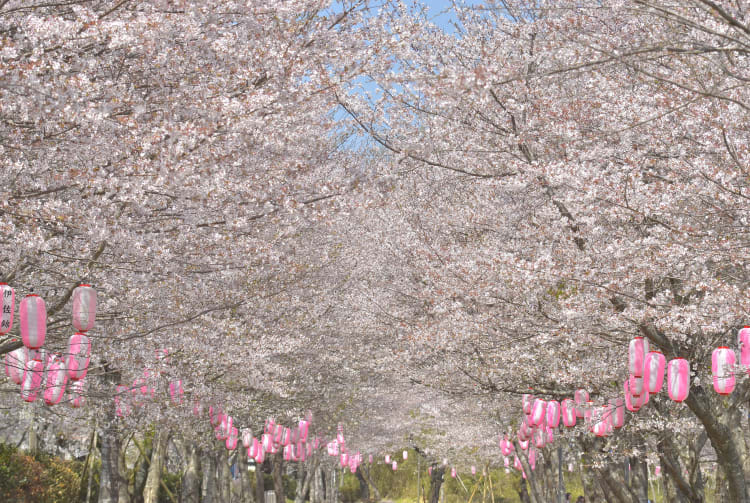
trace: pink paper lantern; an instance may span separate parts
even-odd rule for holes
[[[96,292],[89,284],[81,284],[73,290],[72,297],[72,322],[77,331],[83,332],[90,331],[94,324],[96,314],[97,296]]]
[[[535,397],[531,394],[523,394],[522,397],[522,409],[525,415],[526,414],[530,414],[532,409],[532,405],[534,398]]]
[[[451,476],[452,478],[456,478],[457,472],[455,467],[452,467],[451,470]]]
[[[637,377],[631,374],[628,379],[629,381],[629,385],[632,396],[640,396],[644,391],[644,377]]]
[[[268,453],[274,453],[274,447],[273,436],[270,434],[263,434],[261,437],[262,444],[262,448],[263,452]]]
[[[647,340],[642,337],[636,337],[630,341],[629,348],[629,373],[636,377],[643,377],[645,356],[649,351],[649,345]]]
[[[640,409],[648,403],[650,396],[648,390],[644,388],[643,393],[637,396],[633,396],[633,405]]]
[[[538,448],[543,448],[546,444],[547,436],[545,430],[540,428],[535,430],[533,438],[534,438],[534,445]]]
[[[554,432],[552,428],[548,427],[547,426],[545,430],[546,434],[546,444],[550,444],[554,442]]]
[[[230,416],[221,413],[219,420],[219,424],[215,427],[216,433],[216,438],[220,440],[226,440],[231,430],[232,426],[232,421]]]
[[[533,429],[524,422],[522,422],[517,435],[519,440],[523,441],[527,440],[531,438],[533,434]]]
[[[79,380],[85,377],[90,362],[91,348],[91,344],[89,338],[84,334],[80,333],[76,333],[69,338],[67,353],[67,359],[68,377],[72,380]]]
[[[508,457],[504,457],[504,465],[505,467],[509,467],[510,465],[510,461]]]
[[[398,462],[394,461],[392,463],[392,470],[395,471],[397,470],[397,463]]]
[[[49,366],[48,366],[44,393],[43,397],[46,405],[57,405],[63,398],[68,378],[68,374],[63,360],[59,358],[55,358]]]
[[[403,452],[403,459],[406,460],[407,460],[408,456],[408,453],[405,449]]]
[[[500,442],[500,446],[502,454],[505,456],[507,456],[511,454],[514,448],[514,447],[513,443],[509,440],[507,436],[505,436]]]
[[[741,365],[745,367],[750,373],[750,326],[745,325],[738,333],[738,345],[740,348],[740,361]]]
[[[583,405],[584,418],[584,422],[590,430],[592,427],[592,420],[594,409],[594,405],[593,401],[589,400]],[[578,409],[581,407],[577,407],[577,411]]]
[[[529,445],[529,440],[524,440],[526,441],[519,441],[519,446],[522,450],[526,451],[528,449]]]
[[[29,349],[23,346],[5,354],[5,373],[14,383],[19,385],[22,383],[24,370],[26,363],[30,360]]]
[[[471,472],[472,476],[476,475],[476,468],[473,464],[471,467]]]
[[[293,457],[293,446],[291,445],[286,445],[283,447],[282,456],[284,461],[292,461]],[[346,466],[343,462],[341,466]],[[345,454],[342,454],[342,459],[344,455]]]
[[[264,433],[268,434],[273,435],[273,434],[275,430],[275,423],[274,419],[270,418],[266,420],[264,429]]]
[[[44,363],[38,360],[31,360],[26,363],[21,385],[21,396],[24,401],[31,402],[35,401],[43,379],[44,371]]]
[[[261,442],[255,437],[252,437],[251,443],[248,452],[248,456],[253,458],[257,458],[259,454],[263,451],[263,447]]]
[[[546,401],[538,398],[535,398],[532,404],[532,408],[530,418],[531,424],[534,426],[540,426],[544,424],[546,409],[547,404]]]
[[[339,452],[339,448],[338,443],[334,440],[327,444],[327,449],[329,456],[338,456]]]
[[[309,427],[309,422],[306,420],[300,420],[299,423],[298,427],[299,431],[299,438],[302,442],[306,442],[308,437]]]
[[[292,433],[290,428],[283,428],[281,438],[280,444],[284,446],[286,446],[291,445],[292,441]]]
[[[71,408],[80,408],[85,405],[84,386],[84,380],[79,380],[77,381],[72,381],[70,388],[70,392],[72,397],[71,404]]]
[[[560,403],[556,401],[552,400],[552,401],[547,402],[546,411],[546,425],[552,428],[556,428],[559,426],[560,418]]]
[[[236,449],[238,441],[238,432],[237,428],[232,427],[226,439],[225,444],[226,448],[231,451]]]
[[[671,399],[678,402],[684,401],[688,396],[690,385],[690,366],[688,361],[683,358],[677,358],[672,360],[668,364],[667,376],[668,382],[668,393]]]
[[[658,393],[661,389],[663,384],[666,360],[663,354],[657,351],[650,351],[646,356],[644,364],[644,382],[649,393]]]
[[[278,423],[275,427],[273,434],[273,440],[275,444],[281,444],[282,439],[284,432],[284,426]]]
[[[249,449],[252,445],[252,442],[253,438],[252,433],[249,429],[245,428],[240,432],[240,437],[242,444],[245,449]]]
[[[428,475],[430,475],[431,477],[432,473],[432,466],[429,466],[428,469]]]
[[[371,453],[368,458],[369,464],[372,464],[373,462],[373,456]]]
[[[574,399],[576,406],[576,414],[577,418],[584,418],[584,408],[585,404],[589,399],[589,394],[587,390],[583,389],[577,389],[574,394]]]
[[[385,458],[384,459],[386,464],[392,463],[391,462],[391,460],[390,455],[385,455]]]
[[[182,384],[182,380],[177,380],[169,382],[169,392],[172,403],[177,404],[181,404],[184,392]]]
[[[535,470],[536,464],[536,451],[537,450],[533,449],[529,451],[528,460],[530,467],[533,470],[531,471]]]
[[[561,413],[563,425],[566,427],[575,427],[577,420],[577,410],[574,400],[567,398],[562,401],[561,406]]]
[[[522,470],[522,465],[518,457],[519,456],[514,456],[514,463],[513,467],[517,470]]]
[[[609,401],[611,408],[611,419],[613,428],[620,428],[624,425],[625,409],[625,404],[623,398],[616,398]]]
[[[30,349],[38,349],[44,344],[46,333],[46,307],[44,301],[37,295],[32,294],[27,296],[21,300],[19,307],[20,328],[23,344]]]
[[[0,335],[4,335],[10,332],[12,328],[15,308],[15,290],[6,283],[0,283],[0,297],[2,300],[2,310],[0,313]]]
[[[637,412],[640,407],[636,407],[634,403],[634,396],[630,393],[629,384],[629,380],[625,380],[623,387],[624,387],[624,399],[625,405],[628,411],[633,412]]]
[[[193,409],[193,415],[197,417],[200,417],[203,413],[203,406],[201,402],[197,400],[194,404]]]
[[[660,466],[656,466],[654,472],[656,477],[660,477],[661,473],[661,468]]]
[[[264,461],[265,457],[265,451],[261,448],[255,457],[255,460],[257,464],[262,465]]]
[[[727,347],[719,347],[712,352],[712,373],[714,390],[721,395],[728,395],[733,392],[735,385],[735,378],[733,368],[736,362],[735,352]]]

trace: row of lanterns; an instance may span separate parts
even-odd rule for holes
[[[681,402],[688,397],[690,386],[690,364],[685,358],[675,358],[668,362],[660,351],[650,351],[648,340],[638,336],[629,343],[628,365],[629,374],[623,385],[624,398],[610,399],[606,405],[595,406],[585,389],[575,391],[573,399],[567,398],[561,402],[544,400],[525,393],[522,398],[522,408],[524,415],[517,433],[520,449],[527,450],[532,440],[535,448],[541,448],[554,440],[553,430],[559,426],[560,418],[565,427],[574,427],[578,419],[583,418],[591,432],[598,436],[606,436],[624,425],[625,409],[635,413],[648,402],[651,394],[662,391],[666,369],[667,393],[672,401]],[[736,384],[734,373],[736,362],[735,352],[727,347],[717,347],[712,354],[712,377],[714,390],[721,395],[731,394]],[[738,332],[738,341],[741,351],[741,365],[745,368],[750,368],[750,327],[746,326]],[[514,450],[514,445],[507,435],[498,442],[507,467],[510,463],[508,457]],[[528,457],[530,468],[535,469],[536,452],[532,447]],[[520,461],[515,455],[514,468],[523,471]]]
[[[7,377],[21,388],[21,396],[24,401],[34,402],[41,390],[46,405],[55,405],[61,402],[67,387],[69,392],[71,406],[75,408],[81,407],[85,401],[83,394],[84,385],[82,381],[87,373],[91,352],[91,343],[85,333],[93,327],[96,314],[96,291],[89,285],[82,284],[74,289],[72,295],[72,323],[77,332],[69,338],[66,353],[62,355],[49,353],[41,347],[45,343],[47,314],[44,299],[32,293],[23,298],[19,304],[19,327],[23,346],[5,355],[5,372]],[[5,283],[0,283],[0,296],[2,300],[2,317],[0,317],[0,335],[6,335],[12,330],[15,310],[15,290]]]
[[[125,417],[131,414],[133,410],[133,406],[140,407],[145,404],[144,399],[153,399],[156,395],[156,389],[153,383],[153,379],[161,375],[161,372],[156,372],[146,367],[142,372],[141,376],[136,378],[131,386],[120,384],[115,387],[115,394],[114,398],[115,408],[115,412],[118,417]],[[181,405],[184,393],[183,383],[182,379],[170,380],[167,386],[167,390],[171,403],[175,405]],[[167,364],[169,360],[169,349],[158,349],[155,351],[157,363]]]

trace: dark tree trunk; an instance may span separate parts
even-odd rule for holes
[[[519,479],[519,484],[516,490],[519,497],[519,500],[523,503],[531,503],[531,501],[528,490],[527,485],[527,481],[521,477]]]
[[[355,474],[358,480],[360,488],[360,499],[364,501],[370,501],[369,486],[365,478],[362,473],[361,467],[357,467]]]
[[[216,472],[217,466],[214,453],[210,453],[205,458],[206,463],[204,463],[203,470],[203,484],[202,482],[203,497],[201,503],[218,503],[216,491]]]
[[[707,436],[717,455],[717,463],[723,470],[728,494],[732,503],[748,503],[748,494],[744,471],[744,440],[741,428],[741,407],[727,407],[727,400],[737,400],[747,391],[746,384],[735,390],[734,398],[726,398],[705,390],[701,384],[692,386],[685,403],[704,426]],[[642,334],[662,349],[668,359],[683,356],[683,351],[650,323],[643,323],[639,327]]]
[[[265,489],[263,471],[263,464],[256,463],[255,468],[255,493],[256,503],[265,503]]]
[[[169,437],[169,431],[157,430],[152,441],[153,448],[146,482],[143,493],[143,499],[144,503],[158,503],[162,473],[165,461],[166,453]]]
[[[217,480],[218,492],[222,502],[231,502],[231,476],[227,451],[223,446],[219,446],[219,453],[217,457]]]
[[[430,480],[429,499],[429,503],[439,503],[440,491],[443,481],[445,471],[445,467],[441,465],[432,465],[432,472]]]
[[[148,473],[148,465],[149,467],[148,459],[151,459],[153,443],[149,442],[146,446],[145,453],[138,457],[137,466],[134,467],[135,471],[133,494],[133,499],[134,503],[143,503],[143,493]]]
[[[276,497],[276,503],[286,503],[283,481],[283,457],[282,452],[277,452],[272,459],[272,473],[274,486],[274,490]]]
[[[237,456],[237,466],[239,471],[241,494],[241,502],[254,502],[254,497],[248,470],[248,459],[246,450],[242,449],[238,445]]]
[[[121,482],[118,467],[120,448],[120,438],[112,420],[110,420],[109,425],[100,433],[101,443],[101,462],[99,496],[98,503],[117,503],[119,500],[119,491]]]
[[[187,466],[181,482],[180,503],[200,503],[200,459],[197,448],[195,444],[190,444],[187,448]]]

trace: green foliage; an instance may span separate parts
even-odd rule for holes
[[[349,470],[344,470],[344,474],[341,486],[340,485],[339,492],[340,496],[343,503],[352,503],[361,499],[361,491],[359,482],[356,476],[352,474]]]
[[[180,494],[181,488],[181,473],[170,473],[166,471],[162,473],[162,480],[169,489],[172,494],[176,496]],[[158,502],[161,503],[171,503],[170,499],[166,492],[160,487]]]
[[[44,454],[32,456],[22,452],[12,446],[5,444],[0,444],[0,500],[22,503],[65,503],[77,501],[80,484],[80,478],[83,466],[80,462],[66,461]]]

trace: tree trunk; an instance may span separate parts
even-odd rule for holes
[[[239,472],[241,492],[241,502],[254,502],[254,496],[248,470],[248,462],[247,451],[238,446],[237,457],[237,464]]]
[[[117,503],[119,498],[119,487],[124,481],[120,480],[118,468],[118,461],[120,449],[120,439],[113,423],[113,418],[111,418],[107,426],[99,435],[101,442],[101,467],[100,472],[99,503]]]
[[[745,444],[741,429],[741,407],[728,407],[726,403],[732,399],[723,397],[706,391],[702,385],[693,385],[684,403],[695,415],[703,425],[717,456],[717,463],[723,470],[729,497],[733,503],[748,503],[748,496],[747,485],[744,474]],[[639,327],[642,334],[661,348],[668,359],[675,358],[681,356],[679,349],[650,323],[643,323]],[[744,395],[743,390],[738,390],[734,392],[736,396]]]
[[[587,463],[585,459],[580,471],[584,490],[585,499],[586,503],[602,503],[606,502],[606,498],[598,482],[595,472],[588,463]]]
[[[202,492],[203,490],[201,503],[217,503],[218,501],[216,497],[216,462],[213,453],[209,453],[205,458],[206,462],[202,474]]]
[[[369,486],[363,474],[360,466],[358,466],[355,474],[358,480],[360,488],[360,499],[364,501],[370,501]]]
[[[147,443],[145,453],[142,453],[138,458],[136,467],[134,467],[135,473],[134,481],[133,498],[134,503],[143,503],[144,490],[148,472],[149,461],[151,458],[153,450],[153,438],[152,441]]]
[[[146,481],[143,493],[143,499],[144,503],[158,503],[160,486],[161,479],[169,436],[168,432],[157,429],[152,442],[152,452]]]
[[[129,485],[127,464],[125,459],[127,444],[123,445],[121,441],[121,445],[117,452],[117,463],[118,477],[120,481],[118,492],[118,503],[131,503],[131,499],[129,491]]]
[[[429,499],[429,503],[439,503],[440,489],[442,485],[445,471],[445,467],[441,465],[432,465],[432,472],[430,480]]]
[[[520,477],[518,488],[516,489],[519,499],[522,503],[530,503],[530,498],[527,485],[527,480]]]
[[[265,489],[263,473],[263,464],[256,463],[255,476],[255,480],[256,482],[255,487],[255,491],[256,503],[265,503]]]
[[[272,473],[274,486],[274,490],[276,498],[276,503],[285,503],[285,495],[283,481],[283,456],[281,452],[277,452],[272,458]]]
[[[232,479],[230,470],[227,450],[223,446],[219,446],[219,454],[217,458],[217,485],[218,485],[220,501],[225,502],[231,502],[231,485]]]
[[[323,503],[325,499],[325,491],[323,470],[316,454],[315,457],[314,479],[312,485],[310,496],[310,503]]]
[[[200,491],[200,460],[196,444],[190,444],[187,448],[187,466],[185,472],[182,477],[181,484],[180,503],[200,503],[201,496]]]
[[[314,477],[314,463],[310,462],[306,464],[302,463],[298,464],[298,469],[301,474],[298,478],[298,481],[295,499],[295,503],[304,503],[309,493],[311,482]]]
[[[528,462],[527,453],[521,449],[519,443],[515,442],[515,451],[526,475],[526,485],[531,503],[545,503],[543,496],[543,490],[541,486],[540,481],[535,475],[534,471]]]
[[[375,501],[380,501],[381,497],[379,490],[373,482],[370,475],[371,465],[368,464],[365,470],[362,471],[360,475],[364,478],[368,485],[368,496],[371,492],[371,498]]]
[[[335,466],[331,468],[330,475],[326,481],[326,503],[338,503],[338,483],[337,470]]]

